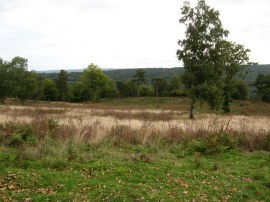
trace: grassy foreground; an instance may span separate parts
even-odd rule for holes
[[[0,106],[0,201],[22,201],[26,202],[37,201],[270,201],[270,136],[268,119],[270,104],[253,103],[249,101],[233,103],[234,114],[262,115],[267,117],[245,117],[241,122],[239,116],[229,117],[215,116],[213,121],[203,122],[199,119],[194,121],[187,120],[180,112],[188,110],[188,100],[161,98],[139,98],[131,99],[127,98],[116,100],[104,100],[97,104],[37,103],[24,106]],[[197,112],[208,113],[207,107],[203,106]],[[163,109],[159,111],[145,110],[147,109]],[[207,116],[201,114],[202,120]],[[180,110],[175,112],[165,110]]]
[[[57,145],[51,141],[41,145],[42,149],[38,151],[31,147],[12,148],[0,147],[0,196],[3,201],[79,201],[85,200],[90,201],[189,201],[193,198],[197,201],[238,201],[249,200],[254,201],[259,200],[270,201],[270,154],[266,152],[255,152],[251,153],[233,150],[213,155],[202,154],[198,152],[193,152],[193,146],[189,146],[185,150],[179,145],[161,145],[157,147],[126,145],[118,147],[109,143],[105,143],[98,145]]]

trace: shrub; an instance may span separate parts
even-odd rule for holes
[[[204,154],[207,150],[207,145],[205,141],[206,140],[201,139],[197,139],[196,141],[195,139],[193,140],[187,144],[187,150],[189,153],[193,153],[191,154],[198,152],[196,153],[200,153]]]
[[[202,160],[201,153],[197,152],[196,152],[193,154],[194,158],[194,163],[196,168],[198,168],[202,166]]]
[[[207,154],[211,154],[220,153],[236,148],[236,144],[234,139],[232,138],[226,133],[219,133],[215,134],[211,134],[206,138],[207,150]]]
[[[69,143],[67,147],[67,153],[68,161],[72,161],[76,159],[78,157],[78,153],[76,148],[75,145],[74,145],[70,143]]]
[[[8,144],[9,146],[14,147],[18,147],[24,144],[25,142],[23,139],[21,134],[16,134],[12,136]]]
[[[24,142],[30,145],[35,145],[37,142],[37,140],[33,133],[32,126],[30,125],[25,125],[27,126],[22,126],[22,128],[20,130],[21,136]]]
[[[248,141],[247,135],[243,133],[239,133],[239,132],[235,134],[235,136],[236,146],[242,148],[247,148],[249,144]]]

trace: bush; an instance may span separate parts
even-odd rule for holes
[[[207,153],[210,154],[220,153],[223,152],[236,148],[236,144],[235,140],[234,140],[226,133],[220,133],[216,134],[210,134],[208,138],[206,139],[207,143]]]
[[[24,144],[25,142],[23,139],[21,134],[17,134],[13,135],[8,144],[9,146],[14,147],[18,147]]]
[[[197,153],[195,152],[203,154],[206,153],[207,149],[208,149],[205,140],[201,139],[196,139],[198,140],[193,140],[187,144],[187,150],[190,154]]]
[[[11,136],[9,142],[8,140],[8,145],[12,147],[18,147],[24,144],[33,145],[35,145],[37,142],[37,140],[32,131],[32,127],[29,125],[25,125],[27,126],[17,126],[20,128],[14,131],[16,133]]]
[[[72,161],[78,158],[78,152],[75,146],[76,145],[74,145],[70,143],[69,145],[68,143],[67,150],[67,155],[68,161]]]
[[[26,144],[33,145],[35,145],[37,142],[37,140],[33,133],[32,127],[30,125],[26,125],[26,126],[21,128],[21,136],[23,140]]]

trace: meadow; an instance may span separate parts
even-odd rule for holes
[[[0,106],[0,198],[5,201],[154,201],[270,201],[270,104],[247,101],[233,102],[233,113],[226,115],[218,113],[210,113],[208,107],[204,105],[197,107],[195,120],[188,120],[188,101],[180,98],[125,98],[123,99],[103,99],[100,103],[94,104],[85,103],[81,104],[76,104],[56,102],[42,102],[8,103]]]

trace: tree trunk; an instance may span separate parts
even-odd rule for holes
[[[230,108],[230,97],[228,92],[225,92],[224,100],[223,105],[223,110],[225,113],[229,113],[231,111]]]
[[[194,112],[196,99],[194,98],[191,99],[190,112],[189,117],[190,119],[194,119]]]
[[[140,89],[138,87],[137,93],[137,97],[140,97]]]

